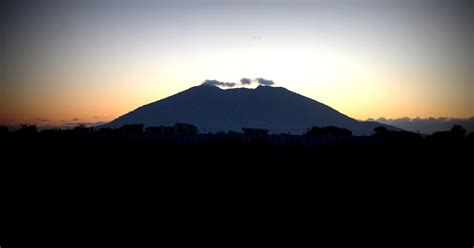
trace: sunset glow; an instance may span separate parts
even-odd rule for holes
[[[140,106],[166,97],[211,79],[237,83],[242,77],[272,79],[278,85],[326,104],[351,117],[363,120],[370,118],[429,117],[449,117],[466,118],[474,116],[473,87],[473,1],[360,1],[262,1],[255,5],[247,1],[177,1],[103,1],[20,1],[7,4],[2,19],[2,69],[0,99],[0,124],[15,125],[22,123],[35,123],[40,126],[56,126],[107,122]]]

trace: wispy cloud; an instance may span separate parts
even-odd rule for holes
[[[240,83],[243,85],[250,85],[252,81],[251,79],[247,78],[242,78],[241,80],[240,78]]]
[[[274,85],[274,81],[265,79],[263,78],[257,78],[256,81],[257,81],[259,85],[265,86],[269,86]]]
[[[100,121],[98,122],[67,122],[61,123],[61,126],[68,127],[72,127],[80,125],[91,126],[101,125],[107,123],[105,122]]]
[[[32,119],[33,121],[40,122],[49,122],[49,119],[47,119],[39,117],[36,117]]]
[[[215,80],[206,80],[201,84],[205,85],[216,86],[229,87],[233,87],[237,84],[236,83],[230,82],[223,82]]]

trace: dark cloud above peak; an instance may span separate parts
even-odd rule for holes
[[[269,86],[274,85],[274,82],[272,80],[268,80],[263,78],[256,78],[256,82],[257,81],[259,85],[265,86]]]
[[[240,83],[243,85],[250,85],[252,81],[251,79],[247,78],[242,78],[241,80],[240,78]]]
[[[247,78],[241,78],[240,81],[240,85],[244,86],[248,86],[255,82],[259,85],[264,86],[270,86],[275,84],[273,80],[270,80],[262,78],[257,78],[253,79]],[[201,84],[204,85],[213,86],[229,88],[235,87],[238,83],[230,82],[226,82],[215,80],[211,80],[207,79]]]
[[[234,87],[236,84],[232,82],[223,82],[215,80],[206,80],[201,84],[204,85],[216,86],[227,87]]]

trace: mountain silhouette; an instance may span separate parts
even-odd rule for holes
[[[103,126],[116,128],[129,124],[143,124],[147,127],[152,126],[170,126],[178,122],[189,123],[196,125],[200,132],[239,131],[245,127],[269,129],[273,133],[282,133],[301,134],[313,126],[335,126],[351,130],[354,135],[368,135],[373,133],[373,129],[378,126],[384,126],[391,130],[401,130],[392,126],[373,122],[358,121],[343,114],[324,104],[281,87],[259,86],[255,89],[239,88],[224,90],[218,87],[206,84],[194,87],[158,101],[145,105],[114,120]]]

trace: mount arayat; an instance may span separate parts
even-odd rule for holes
[[[254,89],[244,88],[222,89],[215,86],[202,84],[163,99],[140,107],[102,126],[116,128],[129,124],[142,124],[146,127],[155,126],[171,126],[178,122],[189,123],[198,127],[200,132],[239,131],[243,128],[256,128],[269,129],[271,133],[281,133],[302,134],[313,126],[333,126],[350,129],[354,135],[371,135],[376,126],[384,126],[391,130],[402,130],[395,127],[377,122],[359,121],[349,117],[328,106],[317,101],[293,92],[281,87],[259,86]]]

